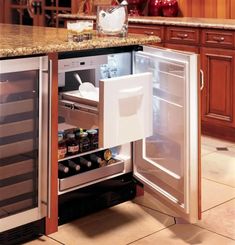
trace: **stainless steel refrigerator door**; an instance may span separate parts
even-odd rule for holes
[[[47,212],[48,194],[48,160],[47,156],[48,146],[48,93],[49,89],[48,76],[48,59],[45,55],[44,57],[26,58],[4,60],[0,61],[0,184],[0,232],[46,217]]]
[[[150,71],[153,73],[153,135],[142,140],[138,141],[134,144],[134,176],[144,184],[145,190],[151,193],[160,201],[172,209],[182,217],[190,222],[195,222],[198,218],[200,196],[199,190],[200,182],[199,178],[200,162],[198,143],[199,139],[198,80],[198,62],[196,54],[178,52],[164,49],[150,48],[146,47],[143,52],[137,52],[135,55],[135,73],[140,73]]]

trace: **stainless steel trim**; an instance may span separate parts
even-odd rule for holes
[[[52,129],[51,125],[52,119],[52,98],[52,60],[49,60],[48,65],[49,65],[48,70],[49,77],[48,82],[48,121],[48,179],[48,205],[47,207],[48,211],[47,215],[49,219],[51,216],[51,139],[52,139],[51,135]]]
[[[202,69],[200,69],[200,90],[202,91],[204,87],[205,84],[204,79],[204,73]]]
[[[42,178],[42,164],[40,163],[43,163],[43,143],[42,145],[43,139],[43,134],[42,136],[43,130],[43,86],[42,82],[43,78],[43,57],[40,57],[39,60],[39,102],[39,116],[38,114],[39,120],[39,128],[38,130],[39,134],[39,138],[38,147],[39,145],[38,154],[38,163],[39,161],[38,168],[38,205],[40,210],[42,210],[42,209],[41,205],[44,203],[41,203],[42,197],[42,188],[41,184]]]

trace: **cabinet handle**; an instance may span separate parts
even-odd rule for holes
[[[200,90],[202,91],[204,87],[204,83],[205,85],[204,80],[204,73],[202,69],[200,69]]]
[[[145,31],[144,34],[149,35],[154,35],[154,32],[152,31]]]
[[[183,39],[188,37],[188,34],[178,33],[177,32],[177,37],[178,37]]]
[[[222,42],[226,39],[223,37],[215,36],[214,35],[213,40],[218,42]]]

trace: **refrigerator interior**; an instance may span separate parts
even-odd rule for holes
[[[72,129],[83,128],[84,130],[89,129],[94,129],[98,130],[98,121],[97,117],[99,108],[99,101],[95,99],[85,100],[81,99],[79,92],[79,83],[76,74],[79,75],[82,82],[91,82],[99,91],[99,80],[102,79],[118,77],[131,74],[132,72],[132,52],[125,52],[123,53],[118,53],[103,55],[73,58],[71,59],[59,60],[59,126],[59,131],[69,132]],[[58,180],[59,194],[63,194],[105,180],[127,173],[132,171],[131,147],[131,143],[130,143],[110,148],[112,154],[112,158],[116,159],[116,163],[107,166],[94,168],[77,174],[68,174],[67,176],[63,176]],[[74,156],[67,156],[63,159],[60,159],[59,162],[66,165],[66,161],[70,159],[75,162],[79,161],[79,157],[84,157],[87,159],[89,154],[94,153],[100,156],[105,149],[97,149],[82,153],[81,152]],[[79,107],[79,111],[70,109],[74,106],[74,102]],[[73,63],[77,65],[70,65]]]

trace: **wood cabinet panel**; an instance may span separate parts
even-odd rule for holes
[[[229,50],[206,48],[201,48],[201,60],[202,68],[204,72],[205,84],[202,94],[202,119],[215,125],[217,124],[231,126],[235,126],[234,122],[235,108],[235,98],[234,100],[235,92],[235,88],[234,84],[235,80],[235,51]]]
[[[164,38],[164,28],[163,26],[151,25],[129,25],[128,28],[128,32],[131,33],[135,33],[147,35],[157,36],[161,38],[162,41]],[[154,45],[160,45],[161,47],[161,43],[154,43]]]
[[[199,44],[199,29],[195,28],[191,28],[173,27],[167,27],[166,29],[165,36],[165,40],[166,42],[170,42],[182,44],[191,44],[195,45]]]
[[[179,50],[188,52],[199,53],[199,48],[195,46],[191,45],[174,44],[170,43],[166,43],[165,42],[164,47],[176,50]]]
[[[235,46],[235,37],[233,32],[232,31],[220,30],[207,29],[202,31],[202,43],[203,45],[220,47],[230,48],[234,48]]]

